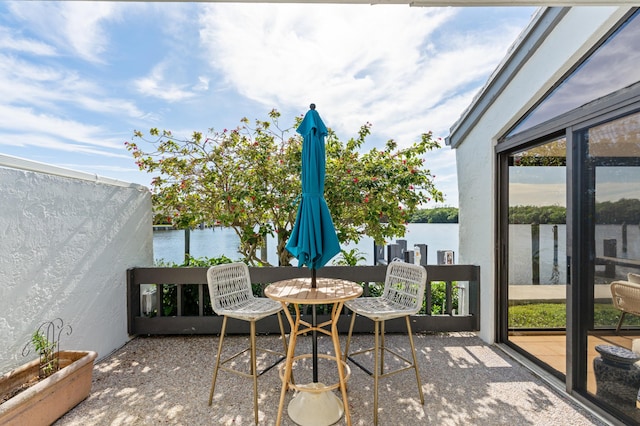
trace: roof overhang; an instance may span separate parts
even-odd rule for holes
[[[150,0],[141,0],[145,2],[180,2],[191,3],[195,2],[212,3],[306,3],[329,4],[357,4],[380,5],[404,4],[413,7],[485,7],[522,6],[533,7],[556,6],[590,6],[637,5],[639,0],[558,0],[554,1],[544,0],[372,0],[257,0]],[[114,0],[117,1],[141,1],[139,0]],[[94,1],[103,1],[101,0],[91,0]]]

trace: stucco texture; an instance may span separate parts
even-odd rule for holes
[[[129,341],[126,326],[126,269],[133,266],[147,266],[153,263],[153,241],[150,192],[140,185],[116,185],[37,172],[0,167],[0,316],[0,372],[5,372],[35,357],[32,351],[26,358],[21,354],[32,333],[41,323],[58,317],[73,328],[70,335],[63,334],[60,349],[95,350],[102,358]]]

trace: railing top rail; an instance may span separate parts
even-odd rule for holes
[[[128,270],[134,274],[136,283],[171,284],[207,284],[206,275],[207,267],[136,267]],[[384,281],[386,265],[377,265],[375,266],[328,266],[317,270],[317,277],[338,278],[367,282]],[[426,265],[428,281],[477,281],[479,277],[479,266],[471,265]],[[253,283],[268,283],[285,279],[305,277],[310,277],[310,271],[305,267],[301,268],[295,267],[249,267],[251,278]]]

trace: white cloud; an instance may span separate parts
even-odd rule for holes
[[[315,102],[325,121],[342,136],[350,137],[367,121],[374,123],[373,131],[383,139],[394,138],[401,144],[409,144],[428,129],[443,136],[461,112],[459,91],[467,91],[472,82],[477,89],[503,56],[509,44],[519,32],[519,28],[496,26],[489,30],[469,31],[465,34],[434,37],[435,32],[447,32],[445,26],[456,18],[457,10],[450,8],[434,8],[416,9],[396,6],[328,5],[216,4],[206,6],[200,20],[202,44],[210,59],[211,67],[223,73],[225,82],[246,97],[270,107],[276,105],[303,111],[310,102]],[[472,100],[473,92],[464,95],[465,102]]]
[[[192,98],[196,96],[195,92],[189,90],[188,84],[180,84],[169,82],[166,76],[168,63],[160,63],[154,67],[146,77],[140,78],[134,81],[134,85],[139,93],[145,96],[161,99],[168,102],[180,102]],[[200,84],[192,88],[198,91],[202,91],[202,79],[200,79]]]
[[[353,137],[364,122],[374,123],[366,150],[393,137],[402,147],[419,139],[421,133],[432,130],[435,137],[444,137],[500,59],[520,29],[494,22],[489,25],[455,25],[462,8],[412,8],[395,5],[234,4],[101,2],[5,2],[0,7],[5,13],[0,24],[0,145],[15,149],[34,146],[50,152],[97,154],[106,158],[103,167],[118,173],[134,162],[121,146],[134,128],[144,129],[159,125],[187,135],[198,128],[235,126],[223,120],[278,108],[285,118],[305,112],[310,102],[315,102],[326,123],[343,139]],[[426,155],[427,165],[437,177],[436,184],[448,197],[448,202],[456,204],[455,154],[447,147]],[[109,158],[127,158],[120,164],[108,164]],[[63,162],[80,161],[63,156]]]
[[[0,50],[10,50],[42,56],[52,56],[56,55],[56,51],[55,47],[43,42],[26,37],[22,37],[18,34],[8,28],[0,26]]]
[[[198,78],[198,83],[191,88],[195,91],[207,91],[209,87],[210,80],[208,77],[200,76]]]
[[[86,150],[93,150],[97,147],[103,149],[110,149],[123,150],[122,141],[116,138],[109,139],[105,135],[110,133],[99,126],[88,125],[65,119],[49,114],[35,112],[30,108],[19,108],[0,105],[0,128],[5,134],[1,137],[3,145],[26,146],[40,146],[53,149],[60,149],[69,151]]]
[[[45,39],[55,44],[60,51],[69,51],[89,62],[104,62],[103,54],[109,49],[109,41],[102,26],[110,22],[118,21],[120,17],[121,6],[111,2],[95,2],[15,2],[10,4],[10,8],[14,15],[20,18],[33,30],[39,34]]]
[[[79,108],[90,111],[120,116],[124,115],[135,118],[141,117],[145,114],[130,100],[110,97],[100,86],[88,80],[81,78],[75,71],[27,62],[10,56],[0,54],[0,95],[5,105],[28,105],[46,110],[60,111],[63,105]]]

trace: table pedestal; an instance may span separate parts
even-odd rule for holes
[[[282,380],[282,386],[276,426],[281,424],[285,398],[287,389],[296,389],[298,393],[289,404],[288,412],[292,420],[303,426],[326,426],[336,423],[344,414],[347,425],[351,426],[351,422],[346,389],[346,382],[350,374],[350,369],[342,359],[337,324],[344,302],[359,297],[362,293],[362,288],[355,283],[343,280],[320,278],[316,282],[317,288],[311,288],[310,279],[295,279],[282,281],[269,285],[265,290],[265,295],[282,303],[291,328],[290,338],[286,362],[280,369],[280,376]],[[295,357],[296,336],[315,331],[331,336],[334,348],[334,355],[321,354],[316,356],[335,361],[339,378],[338,383],[327,385],[316,383],[301,385],[291,383],[293,364],[296,360],[312,357],[312,353]],[[308,304],[332,304],[331,320],[315,325],[302,320],[299,306]],[[341,391],[342,402],[331,392],[338,387]],[[289,309],[289,305],[293,306],[295,313],[295,320]],[[324,328],[330,325],[330,331]]]
[[[329,426],[338,422],[344,413],[344,405],[340,399],[331,391],[325,390],[325,385],[321,383],[312,383],[305,385],[308,389],[300,391],[290,402],[288,406],[288,413],[290,418],[299,425],[310,426]]]

